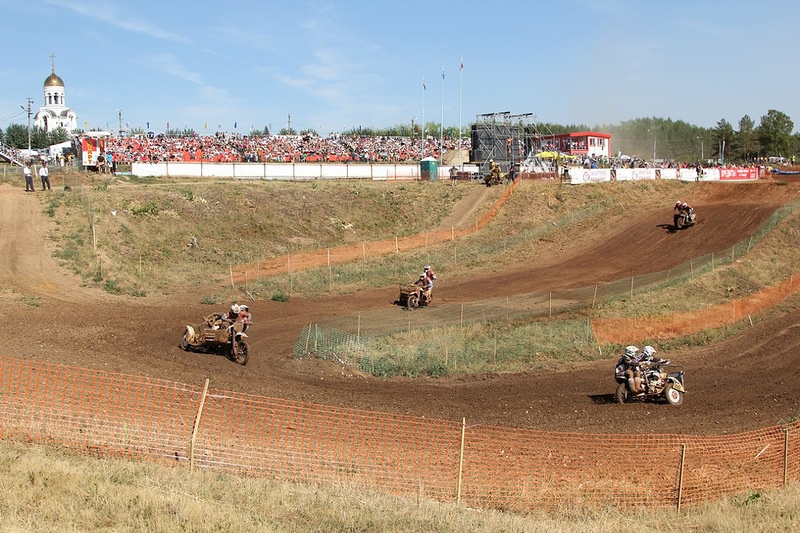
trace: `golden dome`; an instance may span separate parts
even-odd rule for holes
[[[47,77],[44,82],[44,87],[48,87],[57,86],[64,87],[64,81],[53,71],[50,76]]]

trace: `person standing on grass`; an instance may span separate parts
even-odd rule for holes
[[[451,167],[449,172],[451,184],[453,186],[457,185],[457,177],[458,179],[457,173],[457,169],[455,165],[451,166]]]
[[[33,184],[32,177],[32,172],[31,163],[32,162],[28,161],[23,169],[24,176],[26,185],[26,192],[31,191],[31,192],[36,190]]]
[[[42,186],[42,190],[51,190],[51,186],[49,178],[49,173],[46,161],[43,161],[39,170],[39,176],[41,180]]]

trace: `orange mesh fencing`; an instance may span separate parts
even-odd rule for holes
[[[591,324],[595,340],[599,343],[628,343],[644,339],[665,339],[694,334],[704,330],[716,328],[737,322],[741,319],[774,306],[800,290],[800,282],[793,275],[788,280],[771,287],[767,287],[752,295],[722,304],[708,306],[704,309],[696,311],[649,317],[634,317],[599,319],[592,319]]]
[[[473,234],[486,226],[500,211],[520,181],[518,180],[510,183],[488,211],[476,219],[475,224],[467,228],[458,229],[454,228],[434,231],[391,239],[348,244],[330,248],[300,252],[247,265],[243,265],[231,268],[231,283],[248,280],[256,280],[266,276],[299,271],[332,264],[341,264],[361,260],[369,256],[412,251],[421,247],[450,241]]]
[[[535,510],[607,506],[626,510],[646,503],[648,507],[677,507],[704,502],[747,490],[766,490],[800,480],[799,422],[734,435],[714,436],[667,435],[615,435],[564,433],[496,427],[472,427],[456,422],[333,407],[259,396],[140,377],[0,357],[0,437],[18,441],[56,444],[90,454],[131,458],[294,482],[354,485],[399,495],[430,498],[477,507],[523,512]]]

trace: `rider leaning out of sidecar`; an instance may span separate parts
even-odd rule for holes
[[[247,328],[252,321],[252,316],[247,305],[234,303],[226,313],[216,313],[212,314],[209,320],[209,326],[213,329],[220,329],[221,327],[230,325],[238,321],[242,322],[244,326],[243,331],[246,331]]]
[[[431,266],[429,265],[425,265],[422,273],[419,278],[414,284],[419,285],[422,289],[424,296],[426,300],[430,300],[432,289],[434,282],[437,278]]]

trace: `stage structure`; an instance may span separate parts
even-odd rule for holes
[[[536,117],[531,113],[513,115],[509,112],[478,114],[475,122],[472,126],[471,139],[470,163],[477,164],[483,173],[491,159],[500,166],[503,172],[507,172],[511,161],[518,166],[525,160],[532,150],[538,151],[554,134],[550,131],[542,132],[536,123]]]

